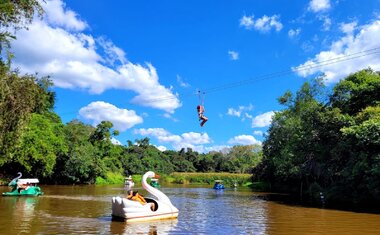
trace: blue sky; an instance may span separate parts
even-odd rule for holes
[[[295,91],[308,79],[324,73],[326,84],[331,87],[350,73],[370,66],[376,70],[380,70],[380,57],[378,53],[372,54],[365,53],[359,58],[318,67],[314,66],[335,58],[349,58],[350,55],[380,47],[380,0],[357,1],[353,0],[234,0],[151,1],[105,0],[47,0],[42,4],[46,12],[43,19],[36,18],[28,30],[17,31],[17,39],[12,44],[15,59],[12,65],[23,73],[36,73],[51,76],[57,96],[55,110],[61,117],[64,123],[77,119],[95,126],[102,120],[110,120],[120,132],[115,141],[125,145],[129,141],[149,136],[151,143],[162,149],[179,149],[187,146],[201,152],[206,152],[240,144],[262,143],[273,113],[284,109],[276,101],[286,90]],[[210,119],[203,128],[199,126],[196,110],[198,103],[197,91],[205,92],[205,115]],[[284,75],[269,77],[264,76],[287,70]],[[309,69],[296,70],[298,66],[305,66]]]

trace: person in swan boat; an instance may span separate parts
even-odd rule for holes
[[[134,192],[133,190],[129,190],[128,193],[127,199],[140,202],[143,205],[147,204],[147,203],[144,197],[139,194],[138,195],[138,191]],[[155,211],[155,204],[153,203],[149,203],[152,211]]]

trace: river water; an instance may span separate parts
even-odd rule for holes
[[[364,213],[329,209],[306,207],[285,203],[280,200],[268,200],[271,196],[264,193],[256,193],[244,189],[217,191],[210,188],[210,186],[183,187],[178,185],[163,187],[162,191],[170,198],[172,202],[180,211],[178,219],[153,222],[141,222],[129,223],[113,220],[111,216],[111,197],[126,194],[122,186],[44,186],[40,186],[45,194],[39,197],[0,197],[0,234],[141,234],[346,234],[380,234],[380,214]],[[0,187],[0,192],[8,191],[8,187]],[[144,195],[145,190],[134,188]]]

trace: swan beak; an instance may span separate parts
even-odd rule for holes
[[[159,179],[160,177],[160,175],[156,174],[155,174],[154,178]]]

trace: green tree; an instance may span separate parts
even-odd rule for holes
[[[369,106],[380,105],[380,72],[375,72],[370,69],[366,69],[350,75],[345,79],[339,82],[334,88],[334,92],[330,99],[332,106],[340,109],[343,113],[347,113],[351,115],[359,112]]]
[[[90,135],[94,132],[95,128],[89,125],[86,125],[77,120],[73,120],[64,126],[65,141],[68,147],[68,151],[67,154],[61,155],[57,158],[57,163],[54,170],[54,175],[49,180],[53,183],[75,184],[78,183],[94,183],[97,175],[93,160],[96,150],[89,140]]]
[[[298,192],[302,195],[307,195],[311,198],[319,198],[319,191],[325,191],[328,201],[374,205],[380,202],[379,186],[380,178],[380,120],[379,73],[371,70],[362,70],[349,76],[341,81],[336,85],[328,103],[323,102],[317,97],[319,93],[317,85],[304,84],[294,97],[292,93],[288,92],[278,99],[280,103],[286,105],[286,109],[275,114],[268,132],[268,136],[263,145],[264,160],[254,170],[255,180],[265,180],[272,183],[272,189],[290,192]]]
[[[12,160],[16,148],[19,143],[23,129],[28,122],[32,113],[37,113],[42,114],[46,111],[48,111],[54,106],[54,93],[48,90],[51,85],[49,78],[45,77],[40,78],[30,75],[25,75],[21,76],[16,72],[9,71],[7,67],[3,65],[0,65],[0,157],[0,167],[5,163]]]
[[[38,0],[0,0],[0,25],[1,29],[0,36],[0,62],[3,63],[3,50],[6,49],[7,51],[10,47],[10,41],[15,38],[14,32],[22,28],[26,28],[32,21],[35,14],[36,13],[41,17],[43,13],[43,9],[40,4]],[[9,57],[8,51],[7,52]]]
[[[20,144],[17,148],[11,163],[8,165],[18,165],[23,168],[19,170],[35,176],[47,177],[51,175],[55,166],[57,157],[61,155],[67,154],[68,148],[66,144],[64,136],[63,125],[59,117],[54,113],[47,112],[43,115],[34,113],[23,133]]]

